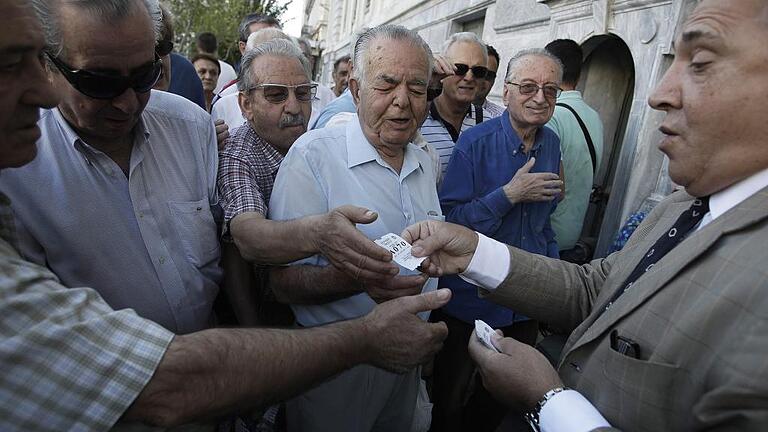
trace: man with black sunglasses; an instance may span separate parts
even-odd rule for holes
[[[473,32],[454,33],[444,45],[443,55],[453,66],[453,73],[442,79],[442,92],[430,103],[428,116],[419,130],[426,141],[433,145],[439,154],[442,177],[448,164],[453,148],[461,133],[489,117],[481,109],[473,110],[472,104],[481,88],[481,81],[486,78],[488,57],[486,47]]]
[[[222,276],[217,226],[214,216],[218,202],[215,184],[217,164],[216,132],[208,114],[188,100],[166,92],[150,91],[161,75],[161,63],[156,42],[162,19],[157,3],[152,0],[71,2],[67,0],[38,0],[32,1],[46,26],[46,54],[48,76],[62,99],[56,108],[42,112],[39,124],[42,132],[38,158],[32,163],[0,178],[0,187],[13,201],[17,228],[22,232],[20,250],[24,256],[37,263],[47,265],[68,286],[94,286],[113,308],[130,308],[174,332],[182,334],[206,328],[213,323],[212,309]]]
[[[487,97],[495,83],[500,62],[500,57],[498,52],[493,46],[486,44],[488,55],[488,71],[484,79],[480,83],[480,88],[473,104],[476,106],[480,106],[484,113],[490,115],[485,119],[496,117],[504,113],[505,107],[497,104],[487,99]]]

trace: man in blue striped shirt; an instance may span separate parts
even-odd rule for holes
[[[490,118],[474,111],[472,103],[481,89],[481,81],[486,77],[488,57],[486,47],[474,33],[464,32],[453,34],[448,40],[443,51],[443,55],[454,68],[454,74],[442,79],[442,93],[432,101],[427,118],[421,127],[420,131],[425,140],[434,146],[440,156],[441,174],[444,175],[452,152],[460,133],[481,122],[483,117]]]

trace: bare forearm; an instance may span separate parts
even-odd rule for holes
[[[224,414],[258,407],[287,398],[334,374],[367,360],[365,327],[361,319],[318,328],[296,330],[239,329],[215,329],[184,336],[177,336],[169,347],[154,376],[125,415],[126,420],[140,421],[167,427],[210,418]]]
[[[322,304],[362,293],[362,288],[360,284],[342,272],[331,266],[296,265],[288,267],[278,267],[270,269],[270,286],[278,301],[288,304]]]
[[[256,213],[240,214],[232,221],[230,227],[233,238],[244,259],[259,264],[283,264],[302,259],[317,253],[317,249],[314,242],[314,234],[312,229],[318,222],[319,216],[310,216],[299,219],[286,221],[275,221],[267,219]]]

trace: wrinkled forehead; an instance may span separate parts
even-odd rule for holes
[[[551,59],[541,55],[529,55],[520,59],[511,74],[511,78],[523,82],[557,83],[559,69],[557,64]]]
[[[422,79],[427,82],[430,74],[429,61],[426,53],[422,48],[407,40],[377,39],[370,44],[363,61],[366,63],[365,70],[367,77],[373,79],[383,75],[392,76],[405,74],[410,79]]]
[[[462,63],[467,64],[470,66],[480,65],[485,66],[484,51],[483,47],[476,43],[465,41],[458,41],[449,46],[445,54],[450,60],[456,63]]]
[[[768,1],[762,0],[741,0],[735,1],[705,0],[695,7],[685,22],[680,32],[676,35],[675,48],[688,45],[695,41],[706,40],[727,44],[743,36],[743,32],[756,30],[768,31]],[[753,37],[748,39],[756,44],[764,44],[764,39]]]
[[[250,69],[251,77],[255,85],[268,83],[290,85],[302,84],[312,82],[299,59],[289,56],[271,54],[267,54],[254,58]]]

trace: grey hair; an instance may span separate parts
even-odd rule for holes
[[[486,44],[474,33],[470,32],[459,32],[451,35],[447,41],[443,44],[443,48],[442,53],[445,54],[450,48],[453,45],[460,42],[465,43],[473,43],[481,47],[485,64],[487,65],[488,59],[488,52]]]
[[[32,5],[38,17],[43,30],[47,49],[53,56],[62,56],[64,52],[64,42],[62,38],[58,16],[62,6],[70,6],[92,17],[98,18],[102,23],[112,23],[130,15],[139,4],[143,5],[152,20],[152,30],[156,42],[159,38],[163,27],[162,14],[158,0],[31,0]]]
[[[365,57],[372,42],[379,39],[403,41],[408,43],[417,48],[423,50],[429,67],[428,71],[432,71],[433,59],[431,49],[427,43],[414,31],[399,25],[381,25],[367,30],[360,35],[355,44],[353,54],[353,64],[351,76],[362,84],[365,80],[366,72]]]
[[[553,62],[558,67],[557,81],[558,85],[562,82],[564,67],[561,60],[546,50],[541,48],[533,48],[519,51],[509,60],[505,77],[505,82],[511,80],[513,73],[516,73],[520,62],[525,58],[534,56],[547,58]]]
[[[238,91],[243,92],[248,91],[256,85],[252,76],[251,69],[254,61],[260,57],[267,56],[276,56],[294,59],[300,62],[308,80],[311,79],[310,66],[306,58],[298,47],[290,40],[278,39],[274,39],[269,41],[261,43],[254,48],[247,51],[243,57],[241,63],[237,86]]]
[[[277,28],[269,27],[257,31],[250,34],[246,43],[246,51],[254,48],[260,44],[271,40],[278,39],[287,40],[295,44],[294,39]]]

